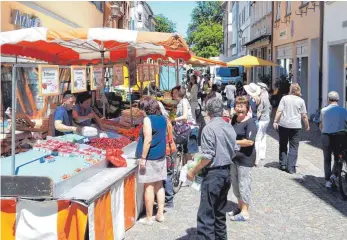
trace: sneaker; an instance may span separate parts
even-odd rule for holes
[[[172,203],[165,203],[164,207],[167,208],[174,208],[174,204]]]
[[[327,181],[325,185],[327,189],[328,188],[332,188],[332,182],[331,181]]]
[[[332,176],[331,174],[330,181],[332,183],[332,187],[336,188],[337,186],[336,182],[337,184],[337,179],[336,175],[333,174]]]
[[[228,212],[229,217],[230,216],[234,216],[237,215],[241,213],[241,211],[238,207],[238,209],[236,209],[232,211]]]
[[[249,219],[249,215],[245,215],[239,214],[238,215],[232,216],[230,218],[231,221],[242,222],[248,221]]]
[[[148,225],[149,226],[153,225],[154,221],[152,220],[148,220],[145,216],[145,218],[140,219],[138,222],[143,225]]]

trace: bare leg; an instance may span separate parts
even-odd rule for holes
[[[155,190],[154,188],[155,194],[156,192],[158,206],[157,219],[163,219],[164,210],[165,198],[165,191],[163,187],[163,182],[161,181],[159,181],[155,183]]]
[[[145,198],[146,216],[148,221],[151,221],[152,219],[153,214],[154,196],[154,191],[155,183],[146,183],[145,186]]]
[[[245,216],[248,216],[249,214],[248,210],[249,206],[248,204],[239,199],[238,201],[239,207],[241,210],[241,214]]]

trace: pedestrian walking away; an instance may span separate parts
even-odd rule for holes
[[[336,186],[337,172],[337,167],[338,155],[340,152],[339,145],[339,138],[336,133],[342,130],[346,129],[347,117],[347,111],[345,108],[338,106],[339,96],[337,92],[333,91],[328,93],[328,106],[322,109],[320,114],[321,118],[320,128],[322,133],[322,140],[324,159],[324,170],[326,183],[326,187],[329,188]],[[332,152],[334,155],[334,159],[333,168],[331,168],[332,158]]]
[[[256,157],[255,146],[255,141],[257,130],[254,120],[247,115],[250,106],[247,97],[243,96],[244,97],[237,97],[235,105],[236,114],[231,121],[237,136],[235,156],[231,165],[231,174],[233,191],[238,200],[238,208],[229,213],[231,221],[245,221],[249,220],[249,214],[248,209],[251,202],[251,190],[252,178],[251,171],[255,164]]]
[[[303,120],[305,125],[306,131],[309,131],[310,129],[305,103],[301,96],[301,89],[298,83],[293,83],[290,87],[289,95],[283,97],[280,102],[279,106],[276,113],[273,125],[274,128],[279,131],[279,159],[280,169],[286,171],[291,174],[296,173],[296,165],[298,153],[299,144],[300,136],[300,131],[302,127],[301,123],[301,119]],[[289,144],[289,152],[288,149],[288,142]]]
[[[260,102],[257,109],[258,129],[255,142],[256,156],[256,165],[257,167],[262,159],[263,161],[266,157],[266,139],[267,133],[266,135],[267,130],[270,120],[270,116],[272,108],[269,98],[268,89],[267,85],[263,83],[258,83],[261,89],[260,98]]]
[[[223,109],[223,102],[216,98],[211,98],[206,104],[207,113],[211,119],[202,131],[202,140],[201,149],[203,154],[201,162],[187,172],[187,178],[192,181],[196,174],[205,168],[207,172],[204,177],[201,186],[201,197],[197,217],[197,229],[198,239],[205,240],[216,239],[227,240],[226,214],[224,210],[227,203],[227,197],[231,184],[230,165],[234,156],[234,150],[236,142],[236,135],[233,127],[222,119]]]
[[[227,103],[227,109],[229,110],[229,114],[231,117],[234,111],[235,103],[236,88],[235,83],[236,82],[232,81],[233,80],[229,81],[229,85],[226,86],[224,92],[226,93]]]

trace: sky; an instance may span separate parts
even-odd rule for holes
[[[147,2],[151,7],[154,14],[155,15],[161,14],[165,15],[168,19],[176,23],[176,31],[182,35],[184,37],[186,37],[186,33],[188,28],[188,24],[190,23],[191,19],[191,15],[192,11],[196,4],[196,2],[194,1],[147,1]]]

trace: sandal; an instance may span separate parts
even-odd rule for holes
[[[160,223],[164,222],[165,219],[164,216],[160,217],[160,218],[157,216],[154,217],[154,215],[152,219]]]
[[[243,214],[237,214],[239,215],[231,216],[230,219],[231,221],[242,222],[248,221],[249,220],[249,216],[241,215]]]
[[[148,225],[149,226],[153,225],[154,221],[153,223],[153,220],[148,220],[145,216],[145,218],[140,219],[138,222],[143,225]]]
[[[229,216],[233,216],[237,215],[241,213],[241,211],[238,207],[237,209],[231,211],[227,213]]]

